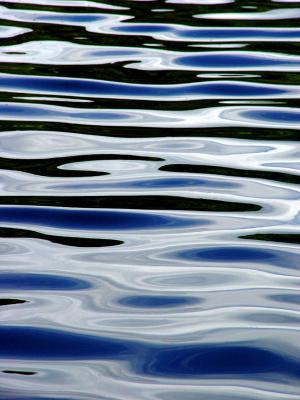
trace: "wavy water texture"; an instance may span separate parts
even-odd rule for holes
[[[299,1],[281,0],[248,3],[238,0],[94,0],[2,0],[0,7],[0,308],[0,400],[299,400],[300,282],[299,269],[300,243],[300,146],[299,141],[300,105]]]

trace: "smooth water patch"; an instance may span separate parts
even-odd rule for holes
[[[273,379],[279,374],[295,378],[299,378],[300,374],[300,365],[299,360],[294,360],[271,351],[257,347],[237,344],[235,345],[225,345],[221,346],[217,344],[216,345],[188,346],[179,346],[168,349],[152,349],[151,353],[141,366],[142,372],[150,375],[177,378],[192,378],[210,376],[226,377],[227,376],[232,378],[237,377],[241,378],[255,374],[261,374]]]
[[[30,290],[28,291],[37,290],[62,290],[62,291],[87,289],[91,287],[90,283],[81,279],[63,276],[55,275],[30,273],[16,272],[0,272],[0,289],[5,290]]]
[[[187,251],[181,254],[184,257],[193,260],[197,260],[221,262],[242,262],[253,261],[271,262],[276,256],[271,252],[266,251],[258,248],[236,247],[214,247],[212,248]]]
[[[119,304],[129,307],[140,308],[145,309],[152,308],[156,309],[157,308],[170,308],[196,304],[201,301],[196,298],[185,296],[151,296],[142,295],[138,296],[128,296],[120,299]]]
[[[53,228],[66,229],[93,230],[122,230],[147,229],[186,228],[196,226],[205,225],[209,224],[208,220],[181,218],[169,215],[160,215],[156,213],[152,213],[117,211],[89,210],[85,209],[77,209],[37,207],[12,207],[0,207],[0,223],[44,226]]]
[[[244,246],[240,245],[232,246],[233,245],[224,246],[218,245],[205,247],[204,246],[167,253],[165,255],[172,258],[180,259],[202,265],[206,263],[219,263],[236,267],[237,268],[241,267],[243,263],[255,265],[263,264],[280,267],[287,269],[296,270],[298,269],[298,261],[299,255],[296,249],[277,248],[272,246],[264,246],[256,247],[244,244]]]
[[[93,97],[102,98],[137,99],[146,100],[183,101],[195,99],[244,98],[263,98],[267,97],[276,98],[300,97],[300,86],[267,84],[236,81],[228,81],[224,80],[209,82],[190,83],[174,85],[158,85],[123,83],[98,80],[59,78],[7,75],[2,74],[0,77],[0,89],[4,91],[34,94],[68,95]]]
[[[157,346],[139,342],[109,338],[85,334],[73,333],[60,330],[41,328],[13,326],[1,326],[0,331],[0,355],[6,359],[67,360],[71,359],[76,360],[125,360],[131,364],[131,368],[142,374],[177,378],[191,378],[213,376],[225,377],[229,376],[238,379],[257,374],[274,379],[279,374],[296,379],[300,377],[300,361],[296,358],[288,357],[274,351],[263,349],[254,345],[250,345],[239,343],[228,345],[193,345]]]

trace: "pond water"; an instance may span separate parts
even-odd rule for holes
[[[300,400],[300,274],[300,141],[300,0],[251,1],[233,0],[1,0],[0,5],[0,334],[0,400]]]

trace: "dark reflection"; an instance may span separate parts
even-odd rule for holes
[[[36,372],[28,371],[11,370],[4,370],[1,372],[8,374],[13,374],[29,376],[37,374]]]
[[[237,169],[220,166],[201,165],[183,164],[169,164],[160,167],[161,172],[162,171],[186,173],[209,174],[240,177],[247,178],[247,177],[252,178],[266,179],[271,180],[288,183],[299,184],[300,182],[300,176],[296,175],[278,172],[268,171],[251,170],[243,169]]]
[[[300,234],[290,233],[281,234],[277,233],[266,233],[262,234],[257,234],[241,236],[239,237],[243,239],[256,240],[262,241],[277,242],[287,243],[296,244],[300,244]]]
[[[35,238],[49,241],[67,246],[84,247],[99,247],[116,246],[122,244],[123,242],[118,240],[110,239],[101,239],[93,238],[77,237],[59,236],[49,235],[34,231],[14,228],[6,228],[0,227],[0,238]]]
[[[120,299],[119,304],[131,307],[142,308],[154,308],[175,307],[195,304],[201,302],[201,300],[194,297],[180,296],[154,296],[140,295],[138,296],[128,296]]]
[[[0,161],[0,169],[6,169],[20,171],[35,174],[40,176],[44,175],[50,177],[75,177],[94,176],[98,176],[109,175],[105,172],[92,171],[72,170],[61,169],[57,168],[62,164],[66,162],[66,159],[62,159],[33,160],[11,160],[2,158]]]
[[[234,247],[216,247],[197,249],[187,250],[180,253],[180,256],[184,258],[197,261],[198,260],[217,262],[260,262],[270,262],[275,261],[276,257],[275,253],[271,251],[263,250],[256,248],[251,248],[238,246]]]
[[[28,196],[16,197],[6,197],[0,198],[0,204],[9,205],[18,205],[27,206],[31,205],[69,207],[78,207],[78,204],[84,201],[84,208],[118,208],[144,210],[182,210],[205,211],[235,211],[239,212],[246,211],[259,211],[262,207],[255,204],[230,202],[208,199],[199,199],[175,196],[162,196],[158,195],[150,196],[125,196],[98,196],[84,197],[80,196],[72,197],[68,196],[62,197],[53,196],[49,197],[43,196],[26,197]],[[57,237],[56,241],[61,240]]]
[[[82,134],[83,130],[86,134],[93,135],[106,135],[112,137],[144,138],[151,137],[162,137],[166,136],[179,137],[185,136],[190,137],[220,137],[263,140],[299,140],[299,130],[282,126],[280,128],[269,129],[257,127],[255,130],[246,127],[240,128],[233,127],[229,128],[224,127],[216,128],[183,128],[179,129],[157,128],[140,128],[116,126],[112,127],[98,126],[92,126],[80,124],[66,124],[59,122],[50,122],[24,121],[26,122],[15,121],[9,123],[6,121],[1,121],[2,131],[9,131],[13,129],[20,130],[37,130],[58,131],[76,133]],[[292,103],[297,107],[297,102]],[[166,103],[172,105],[174,102]],[[174,109],[173,106],[168,108]],[[179,109],[178,106],[174,108]]]
[[[0,298],[0,306],[12,305],[17,304],[22,304],[27,302],[28,301],[18,299],[6,298]],[[0,281],[1,279],[1,274],[0,276]],[[1,284],[0,282],[0,286],[1,288]]]
[[[25,172],[38,175],[43,175],[51,177],[73,177],[96,176],[108,175],[106,171],[101,172],[95,171],[73,170],[61,169],[59,167],[65,164],[92,161],[117,160],[130,160],[153,161],[163,161],[163,159],[152,157],[147,157],[127,155],[110,155],[96,154],[94,155],[86,155],[62,157],[46,159],[16,159],[0,158],[0,168]]]
[[[0,289],[25,290],[80,290],[90,288],[91,284],[88,282],[80,279],[68,277],[57,275],[41,274],[33,273],[27,273],[17,272],[19,273],[0,272]]]

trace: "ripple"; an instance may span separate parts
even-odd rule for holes
[[[285,357],[273,351],[247,345],[219,345],[215,346],[203,345],[156,347],[134,342],[122,341],[94,336],[40,328],[9,326],[1,326],[0,331],[1,339],[0,351],[1,357],[23,359],[66,359],[126,359],[131,361],[135,369],[141,370],[143,374],[178,378],[215,375],[223,376],[227,375],[239,377],[256,373],[265,374],[271,376],[279,373],[294,378],[299,378],[300,370],[299,361],[291,357]],[[138,361],[133,362],[132,358],[140,355]]]
[[[291,57],[265,53],[264,54],[256,52],[255,53],[247,52],[231,52],[213,52],[179,57],[175,59],[175,63],[184,67],[188,67],[209,70],[216,70],[220,69],[225,70],[232,70],[236,69],[247,70],[259,70],[271,68],[286,68],[292,67],[299,68],[299,61]]]
[[[35,225],[39,225],[55,228],[61,228],[89,230],[118,230],[149,229],[189,227],[197,225],[206,225],[209,221],[201,220],[196,221],[186,218],[177,218],[173,216],[150,213],[134,212],[76,209],[41,207],[16,207],[2,206],[0,209],[0,223]]]
[[[87,335],[41,328],[11,326],[1,326],[0,331],[1,340],[0,351],[1,357],[19,359],[75,359],[120,358],[128,357],[132,352],[130,345],[119,341]]]
[[[119,302],[120,304],[128,307],[143,308],[164,308],[175,307],[193,304],[197,302],[197,298],[188,297],[172,296],[174,297],[167,296],[161,297],[163,296],[148,296],[142,295],[140,296],[130,296],[120,299]]]
[[[205,108],[185,111],[176,111],[140,110],[117,109],[118,112],[112,109],[103,109],[100,111],[97,109],[84,109],[56,106],[33,104],[29,105],[20,103],[0,103],[0,120],[5,121],[49,121],[60,122],[70,124],[79,124],[109,126],[136,127],[187,128],[222,127],[226,126],[237,127],[257,127],[266,128],[270,127],[280,129],[280,128],[299,129],[300,112],[297,108],[262,106],[235,106]]]
[[[295,19],[300,18],[300,8],[282,8],[278,9],[269,10],[261,12],[252,12],[232,13],[221,13],[199,14],[193,16],[197,18],[214,19],[219,19],[224,20],[222,19],[239,20],[268,20]]]
[[[54,275],[40,274],[36,274],[8,273],[0,272],[0,288],[3,289],[31,290],[78,290],[90,288],[90,284],[84,281],[78,279],[73,278]]]
[[[270,252],[258,249],[237,247],[229,247],[219,248],[215,247],[211,249],[198,250],[194,251],[188,251],[181,255],[193,260],[215,261],[230,262],[243,262],[247,261],[256,262],[254,261],[270,262],[276,257]]]
[[[60,0],[5,0],[1,3],[0,50],[0,289],[0,359],[1,399],[150,400],[298,400],[300,368],[298,343],[300,312],[299,246],[300,144],[298,140],[300,87],[299,12],[297,1],[274,0],[265,5],[255,1],[248,4],[232,0],[168,0],[164,2],[139,0],[105,2]]]
[[[264,373],[274,375],[279,373],[299,377],[300,371],[299,362],[287,359],[273,352],[254,347],[240,346],[192,346],[189,348],[182,348],[178,347],[173,349],[153,351],[143,368],[143,372],[149,374],[181,378],[210,375],[229,376],[236,374],[240,376],[245,375]]]
[[[60,94],[63,95],[84,96],[102,98],[132,99],[174,101],[186,101],[198,99],[257,98],[281,98],[300,97],[300,88],[295,85],[291,86],[250,83],[235,81],[221,81],[192,83],[176,85],[141,85],[128,83],[126,84],[115,82],[81,79],[59,78],[7,75],[0,75],[0,87],[3,91],[12,92],[31,93],[29,94],[42,93],[56,95]],[[36,100],[34,97],[28,99]]]
[[[27,28],[16,27],[10,26],[0,26],[0,37],[1,39],[6,38],[10,38],[28,33],[32,31],[31,29]]]
[[[300,61],[300,57],[296,55],[273,52],[245,51],[229,51],[197,52],[178,52],[159,49],[124,47],[115,47],[84,45],[80,44],[60,41],[32,41],[20,44],[8,46],[2,46],[0,50],[0,62],[54,65],[104,65],[125,62],[126,68],[149,71],[175,70],[188,71],[220,71],[224,72],[229,71],[272,71],[275,67],[277,71],[299,71]]]

